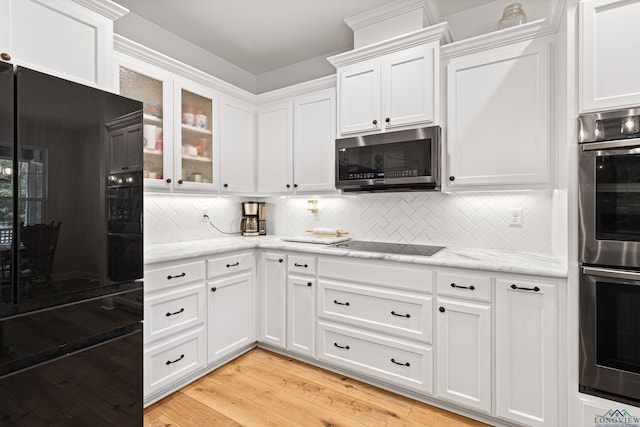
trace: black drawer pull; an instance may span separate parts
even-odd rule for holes
[[[408,367],[410,366],[410,364],[409,362],[403,363],[398,362],[393,358],[391,358],[390,361],[395,364]]]
[[[212,292],[216,292],[217,290],[217,288],[216,287],[212,287],[211,290]]]
[[[173,275],[168,275],[167,278],[169,280],[176,278],[185,277],[186,275],[186,273],[184,272],[178,275],[172,276]]]
[[[395,316],[409,318],[411,317],[410,314],[404,314],[406,315],[399,314],[394,311],[391,311],[391,314]]]
[[[236,267],[239,266],[239,262],[237,262],[233,264],[226,264],[227,269],[228,268],[232,267]]]
[[[341,346],[334,342],[334,346],[341,349],[345,349],[349,350],[351,348],[347,345],[345,346]]]
[[[297,267],[301,267],[308,268],[308,264],[302,264],[294,263],[294,266]]]
[[[348,302],[340,302],[336,300],[333,300],[334,304],[348,306],[351,304]]]
[[[518,285],[512,284],[511,287],[511,289],[518,290],[522,290],[538,292],[540,291],[540,288],[536,286],[536,287],[531,288],[521,287],[516,286]]]
[[[440,308],[439,306],[439,312],[443,313],[447,310],[445,308],[441,306]]]
[[[176,363],[183,359],[186,356],[183,354],[177,359],[172,361],[168,361],[167,360],[166,365],[170,365],[171,364]]]
[[[451,287],[454,288],[464,289],[468,289],[472,291],[476,289],[475,288],[473,285],[466,287],[468,286],[461,286],[454,284],[456,283],[451,283]]]
[[[185,310],[186,309],[182,308],[178,311],[174,312],[173,313],[169,312],[166,313],[166,317],[170,317],[170,316],[179,314],[184,312]]]
[[[284,262],[283,261],[283,259],[281,258],[277,261],[280,263]]]

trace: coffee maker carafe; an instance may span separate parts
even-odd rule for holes
[[[243,217],[241,221],[241,234],[244,236],[253,236],[266,235],[266,206],[264,202],[243,202],[242,205]]]

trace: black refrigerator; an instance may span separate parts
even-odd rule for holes
[[[143,421],[142,360],[143,273],[142,192],[142,103],[11,64],[0,63],[0,426],[141,426]]]

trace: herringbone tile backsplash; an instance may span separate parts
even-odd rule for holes
[[[477,248],[513,250],[548,253],[552,252],[552,195],[550,191],[529,191],[531,192],[449,194],[430,192],[384,193],[312,197],[319,200],[319,212],[314,214],[306,210],[308,197],[267,198],[268,233],[281,236],[302,235],[307,228],[324,227],[345,229],[353,239]],[[240,203],[247,198],[176,196],[147,193],[145,197],[145,244],[152,244],[213,238],[226,236],[200,220],[203,209],[207,212],[213,224],[223,231],[238,232],[241,213]],[[509,208],[523,208],[523,224],[517,228],[508,226]]]

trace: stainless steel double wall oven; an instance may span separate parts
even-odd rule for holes
[[[581,265],[580,280],[580,391],[621,402],[640,405],[640,108],[584,114],[579,117],[580,156],[579,169],[579,253]]]

